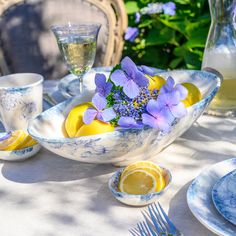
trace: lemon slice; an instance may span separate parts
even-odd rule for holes
[[[102,122],[98,120],[94,120],[89,124],[85,124],[81,126],[81,127],[76,134],[75,137],[83,136],[87,136],[91,135],[100,134],[108,132],[110,132],[114,131],[114,126],[109,123]]]
[[[33,146],[33,145],[37,144],[37,141],[35,140],[28,134],[21,144],[21,145],[18,146],[18,149],[21,149]]]
[[[157,175],[156,176],[157,171],[153,172],[150,168],[148,171],[144,169],[137,169],[129,172],[124,176],[120,180],[119,188],[121,192],[124,192],[130,194],[147,194],[152,192],[156,192],[160,191],[163,187],[164,186],[163,179],[161,174]]]
[[[160,89],[166,82],[166,80],[165,79],[161,77],[156,75],[157,76],[150,77],[152,76],[147,76],[149,80],[149,84],[148,89],[151,90],[157,89],[155,90],[160,90]]]
[[[183,86],[188,90],[188,94],[185,100],[181,101],[184,103],[185,107],[187,107],[191,106],[196,103],[200,101],[202,97],[200,90],[199,91],[198,87],[191,83],[182,83]]]
[[[83,121],[83,116],[85,111],[90,107],[91,107],[91,103],[83,103],[73,108],[69,113],[65,121],[65,129],[69,137],[72,138],[76,136],[76,134],[81,126],[84,124]]]
[[[14,150],[19,149],[20,146],[27,136],[28,135],[25,131],[21,130],[15,130],[17,131],[13,131],[10,137],[7,139],[1,142],[0,143],[0,150],[9,151],[10,151]]]
[[[161,174],[162,174],[162,168],[157,165],[154,163],[150,161],[139,161],[132,163],[125,168],[121,175],[121,178],[125,175],[130,171],[137,169],[147,168],[147,167],[155,169],[155,170]]]

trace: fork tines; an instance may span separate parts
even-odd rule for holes
[[[179,231],[174,225],[168,217],[159,203],[154,203],[149,206],[148,207],[148,211],[146,210],[142,211],[145,221],[141,222],[137,224],[137,228],[130,230],[130,233],[134,236],[166,236],[170,235],[175,236],[180,236],[182,235]]]

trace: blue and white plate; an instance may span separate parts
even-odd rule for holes
[[[194,216],[205,226],[212,231],[218,235],[225,236],[231,236],[236,235],[236,226],[232,224],[223,218],[216,209],[212,200],[212,191],[213,187],[217,181],[227,174],[236,169],[236,158],[232,158],[234,159],[229,159],[218,163],[208,168],[201,173],[192,183],[188,189],[187,194],[187,199],[188,205]]]
[[[69,74],[67,75],[61,79],[58,85],[58,89],[62,94],[64,96],[67,98],[71,98],[71,97],[79,95],[78,93],[79,89],[79,84],[76,76],[72,74]],[[95,68],[92,68],[89,72],[84,75],[83,80],[84,81],[83,86],[83,92],[84,94],[89,93],[92,91],[94,91],[95,87],[94,78],[96,73],[101,73],[106,75],[107,76],[108,76],[113,67],[99,67]]]
[[[235,170],[231,172],[219,180],[214,186],[212,192],[212,198],[216,208],[222,216],[233,224],[236,225],[236,168]]]

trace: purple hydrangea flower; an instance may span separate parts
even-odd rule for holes
[[[149,125],[149,126],[154,128],[159,129],[164,132],[168,132],[175,118],[174,117],[170,112],[168,109],[167,109],[160,103],[159,102],[152,99],[152,100],[149,101],[146,107],[147,113],[142,114],[142,120],[143,124]]]
[[[95,92],[99,94],[100,96],[107,97],[111,90],[113,85],[112,84],[111,82],[106,82],[106,78],[104,74],[99,74],[98,72],[95,76],[95,80],[96,88]]]
[[[175,82],[173,78],[170,75],[167,79],[166,84],[162,86],[162,88],[160,90],[160,94],[166,93],[170,93],[174,91],[177,91],[179,93],[180,99],[180,100],[184,100],[186,97],[188,93],[187,89],[183,86],[181,84],[177,84],[175,87]]]
[[[144,125],[140,122],[138,122],[132,117],[123,117],[125,116],[121,117],[120,118],[118,122],[118,125],[124,128],[142,128],[143,126]]]
[[[111,80],[115,83],[116,86],[122,86],[123,88],[123,92],[130,98],[134,98],[138,96],[140,89],[140,87],[144,87],[148,86],[149,81],[148,80],[142,72],[138,70],[137,66],[135,64],[129,57],[125,57],[121,62],[121,68],[122,70],[119,69],[114,71],[111,76]]]
[[[141,14],[138,12],[136,12],[135,15],[135,23],[139,23],[140,22]]]
[[[127,27],[124,39],[131,42],[133,42],[139,34],[139,31],[137,27]]]
[[[176,6],[174,2],[168,2],[164,4],[163,3],[162,9],[163,7],[164,14],[173,16],[173,15],[177,14],[176,13],[175,9],[176,11]]]
[[[181,118],[185,116],[187,112],[187,111],[184,105],[181,101],[179,92],[177,91],[172,91],[172,92],[160,94],[157,99],[157,100],[162,107],[166,107],[170,111],[173,116],[177,118]]]
[[[187,111],[183,103],[180,102],[185,99],[188,93],[187,89],[183,86],[181,84],[177,84],[175,87],[175,82],[173,78],[168,76],[166,84],[161,88],[160,93],[157,99],[161,105],[168,108],[174,117],[179,118],[181,118],[186,115]]]
[[[83,121],[85,124],[89,124],[96,118],[101,121],[106,122],[107,122],[115,118],[116,117],[116,113],[114,111],[112,107],[105,109],[104,108],[106,107],[107,103],[106,99],[98,94],[95,94],[92,100],[92,101],[94,108],[92,107],[88,108],[85,112],[83,117]]]
[[[140,65],[142,66],[138,66],[138,69],[143,73],[150,76],[154,76],[155,74],[152,68],[149,67],[144,65]]]

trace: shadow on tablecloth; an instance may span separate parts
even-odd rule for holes
[[[114,172],[117,168],[111,165],[89,164],[83,163],[71,160],[61,157],[42,148],[40,152],[35,156],[27,160],[19,162],[5,162],[3,166],[1,171],[3,176],[7,179],[11,181],[22,183],[32,183],[53,181],[58,182],[77,180],[95,177],[106,174]]]
[[[183,186],[176,194],[172,199],[170,203],[168,215],[172,221],[173,221],[177,228],[179,228],[184,235],[199,236],[215,236],[217,235],[210,231],[205,227],[194,217],[189,208],[187,204],[187,200],[186,197],[188,188],[192,181],[190,181],[190,182]]]

